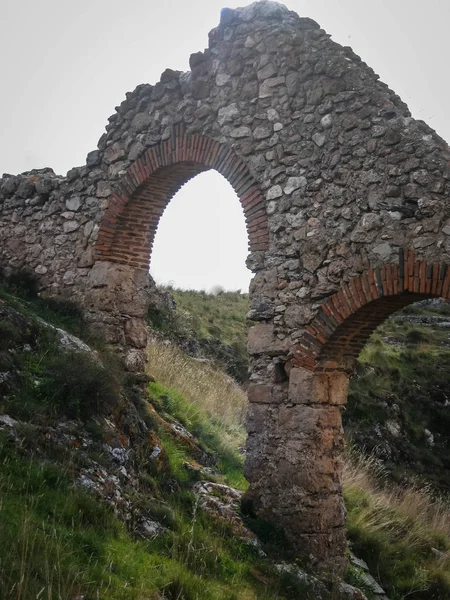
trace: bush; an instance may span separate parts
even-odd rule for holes
[[[36,277],[28,271],[22,270],[7,277],[3,276],[1,278],[1,282],[8,292],[23,298],[29,299],[36,298],[38,294],[38,286]]]
[[[422,331],[418,329],[410,329],[412,330],[408,331],[405,337],[405,340],[407,344],[417,344],[423,342],[425,337]]]
[[[46,363],[45,374],[39,386],[40,396],[51,412],[71,418],[76,418],[85,420],[93,416],[108,414],[114,408],[120,397],[120,389],[118,383],[102,365],[94,361],[88,354],[80,352],[63,352],[58,355],[52,356]]]

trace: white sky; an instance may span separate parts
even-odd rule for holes
[[[33,168],[48,166],[63,174],[72,167],[84,164],[87,153],[94,149],[115,106],[140,83],[155,83],[166,67],[187,71],[189,55],[207,46],[207,34],[218,22],[222,6],[236,7],[246,3],[241,0],[146,0],[0,0],[0,172],[18,173]],[[287,0],[284,4],[301,15],[313,18],[339,43],[351,46],[409,106],[415,117],[425,120],[445,139],[450,140],[450,122],[448,116],[450,93],[448,30],[450,19],[450,1],[445,0]],[[188,288],[206,288],[220,283],[228,289],[246,289],[250,276],[244,266],[247,245],[244,223],[239,204],[230,186],[217,173],[205,173],[193,180],[174,198],[163,216],[153,252],[152,271],[157,280]]]

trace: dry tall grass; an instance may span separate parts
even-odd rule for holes
[[[231,429],[243,429],[247,406],[247,398],[243,389],[230,377],[207,361],[192,358],[171,343],[152,339],[148,346],[148,372],[163,384],[175,389],[189,401],[203,410],[213,419],[217,420]]]
[[[401,536],[403,542],[412,547],[421,547],[436,536],[441,536],[450,541],[450,503],[448,498],[434,494],[431,486],[418,482],[401,485],[395,484],[387,480],[382,465],[373,457],[364,456],[354,449],[350,449],[347,454],[344,464],[343,479],[343,486],[346,491],[357,490],[370,494],[370,501],[360,513],[359,517],[366,527],[370,527],[372,530],[396,532]],[[450,566],[450,553],[445,556],[436,554]]]

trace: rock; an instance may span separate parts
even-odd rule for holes
[[[276,66],[271,63],[269,63],[266,65],[261,69],[257,72],[257,76],[260,81],[264,81],[265,80],[273,77],[277,74],[278,70]]]
[[[268,97],[273,96],[277,87],[284,84],[286,82],[286,78],[282,76],[283,77],[279,77],[267,79],[260,85],[259,92],[259,98],[264,98]]]
[[[355,587],[341,581],[338,585],[339,600],[367,600],[366,595],[362,591]]]
[[[78,222],[74,220],[68,220],[70,221],[66,221],[63,225],[63,229],[64,233],[71,233],[79,229],[80,226]]]
[[[227,74],[223,73],[216,75],[216,85],[219,87],[221,87],[225,85],[231,80],[231,76]]]
[[[218,112],[218,121],[220,125],[224,125],[225,123],[232,122],[235,118],[239,116],[239,110],[236,103],[233,103],[229,105],[220,108]]]
[[[280,185],[275,185],[268,190],[266,194],[266,199],[271,200],[278,198],[282,196],[282,189]]]
[[[150,519],[143,519],[140,524],[139,531],[143,537],[153,539],[158,536],[166,532],[166,529],[162,525],[155,521]]]
[[[146,362],[146,356],[145,351],[137,349],[132,349],[127,352],[125,359],[125,365],[128,371],[133,372],[141,372],[145,371]]]
[[[23,178],[20,182],[16,193],[19,198],[28,198],[32,196],[35,191],[35,183],[31,179],[27,178]]]
[[[131,146],[127,157],[129,161],[134,162],[143,152],[145,148],[143,144],[139,141],[138,141]]]
[[[201,481],[194,484],[193,490],[198,498],[198,503],[201,509],[208,513],[211,517],[220,523],[226,524],[227,528],[231,529],[233,535],[257,548],[261,556],[265,556],[261,549],[261,545],[257,537],[245,525],[240,515],[240,505],[243,493],[228,486],[207,481]]]
[[[248,350],[250,354],[259,354],[265,352],[276,355],[276,354],[280,354],[288,350],[289,344],[289,339],[280,339],[275,336],[273,325],[264,323],[256,325],[250,328],[248,339]]]
[[[10,428],[14,428],[18,423],[19,422],[7,415],[0,415],[0,427],[2,426],[6,426]]]
[[[322,128],[324,129],[328,129],[332,127],[333,122],[333,118],[331,114],[325,114],[321,119],[320,123]]]
[[[130,128],[131,133],[138,133],[146,129],[150,125],[152,118],[148,113],[139,113],[134,116]]]
[[[325,144],[326,138],[327,137],[323,134],[319,133],[314,133],[316,134],[313,134],[312,138],[314,142],[317,146],[321,147]]]
[[[258,126],[253,132],[253,136],[255,140],[260,140],[265,139],[271,136],[273,132],[273,128],[272,127],[267,125],[268,126]]]
[[[74,196],[66,201],[66,207],[68,211],[72,211],[74,212],[78,211],[81,206],[81,201],[80,197],[76,196]]]
[[[385,242],[373,248],[372,252],[378,255],[382,260],[386,260],[391,254],[392,252],[392,248],[388,242]]]
[[[251,131],[249,127],[242,126],[234,129],[230,132],[230,136],[233,138],[238,139],[251,136]]]
[[[362,581],[364,584],[373,594],[385,596],[385,592],[383,589],[369,573],[362,573],[360,576]]]
[[[328,594],[325,584],[316,577],[306,572],[296,565],[285,563],[279,563],[274,565],[276,571],[280,574],[287,574],[292,577],[300,583],[306,585],[308,588],[309,594],[313,592],[316,598],[326,597]]]
[[[141,319],[134,318],[126,321],[125,326],[125,339],[127,343],[131,346],[135,348],[145,348],[147,344],[147,327],[143,324]]]
[[[155,459],[159,457],[162,451],[160,447],[159,446],[155,446],[152,451],[149,458],[151,459]]]
[[[110,196],[112,191],[109,183],[104,181],[99,181],[97,185],[97,189],[96,193],[99,198],[106,198]]]
[[[284,188],[284,193],[288,195],[292,194],[295,190],[300,189],[304,190],[306,188],[307,182],[306,178],[304,177],[292,177],[288,178],[287,183]]]
[[[354,565],[363,570],[367,572],[369,572],[369,568],[367,564],[364,560],[359,558],[356,556],[351,552],[350,553],[350,562]]]
[[[95,150],[88,153],[86,160],[86,165],[89,167],[93,167],[98,165],[101,164],[101,154],[99,150]]]

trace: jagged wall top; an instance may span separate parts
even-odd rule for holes
[[[223,9],[219,25],[210,34],[209,48],[190,57],[191,72],[184,73],[167,69],[155,85],[144,84],[129,93],[111,117],[95,151],[89,153],[85,166],[71,169],[65,178],[40,170],[17,176],[5,176],[0,183],[0,264],[8,269],[28,268],[39,275],[41,286],[52,293],[73,293],[87,282],[93,264],[98,228],[111,203],[112,194],[132,166],[148,149],[170,140],[176,126],[184,126],[187,136],[200,134],[230,149],[244,163],[264,195],[270,232],[270,252],[251,256],[249,264],[256,271],[270,267],[276,270],[277,279],[299,287],[278,294],[277,325],[283,330],[295,311],[299,334],[314,312],[314,300],[335,291],[340,283],[368,268],[397,260],[399,247],[411,245],[429,260],[438,256],[446,262],[450,255],[448,202],[449,154],[447,145],[426,125],[411,118],[406,106],[350,48],[338,46],[313,20],[301,18],[280,4],[263,1],[241,9]],[[309,310],[291,305],[313,299]]]

